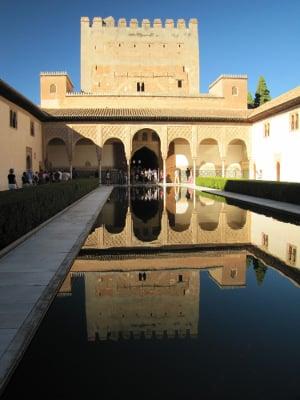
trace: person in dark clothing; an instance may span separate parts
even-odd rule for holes
[[[14,173],[14,169],[12,167],[9,171],[8,178],[7,176],[8,180],[8,189],[11,190],[17,189],[17,186],[16,177]]]
[[[22,178],[22,186],[23,188],[27,186],[29,186],[29,179],[28,174],[24,171],[21,180]]]
[[[187,167],[186,172],[186,176],[188,182],[190,175],[190,169]]]

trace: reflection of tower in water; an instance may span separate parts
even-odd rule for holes
[[[140,273],[136,271],[124,272],[90,272],[85,274],[85,287],[87,330],[89,340],[101,339],[100,340],[126,338],[176,337],[197,336],[198,332],[200,275],[199,271],[175,270],[171,271],[144,271]]]

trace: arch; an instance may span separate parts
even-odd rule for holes
[[[155,152],[147,147],[143,146],[136,151],[132,156],[130,166],[131,164],[132,182],[153,183],[157,183],[159,175],[160,165],[159,159]]]
[[[73,165],[81,176],[88,175],[94,175],[98,168],[97,152],[96,150],[97,148],[95,143],[91,139],[87,138],[80,138],[75,142],[73,160]]]
[[[131,207],[133,226],[133,231],[136,238],[144,242],[150,242],[157,239],[161,231],[161,225],[162,203],[160,199],[158,188],[135,187],[132,191],[131,196]]]
[[[245,141],[241,139],[234,139],[228,142],[225,162],[226,166],[226,177],[236,177],[238,178],[243,177],[248,177],[249,173],[249,161],[247,153],[247,149]]]
[[[241,165],[238,163],[232,163],[226,167],[226,177],[235,178],[240,178],[243,176],[242,171]]]
[[[241,209],[237,207],[229,205],[225,205],[225,209],[227,224],[231,229],[235,230],[239,230],[243,228],[245,226],[247,218],[247,210]]]
[[[125,183],[127,175],[127,163],[125,153],[125,148],[124,144],[122,140],[116,137],[111,137],[105,141],[103,145],[102,160],[102,182],[105,182],[107,170],[110,172],[110,179],[111,183],[117,183],[121,184]]]
[[[199,160],[200,167],[199,170],[199,176],[222,176],[222,170],[220,150],[219,145],[217,140],[213,138],[206,138],[200,141],[198,148]]]
[[[47,168],[52,169],[68,169],[69,167],[69,161],[67,149],[67,146],[64,140],[58,137],[54,137],[49,140],[46,146],[47,160]]]
[[[216,201],[210,201],[212,200],[205,197],[203,197],[199,196],[199,204],[198,223],[202,231],[213,231],[217,229],[219,225],[220,214],[221,208],[222,206],[220,202]]]
[[[185,182],[190,178],[192,179],[191,175],[186,175],[186,171],[188,168],[192,174],[193,166],[191,148],[190,142],[184,138],[175,138],[169,143],[166,164],[166,170],[167,182],[175,182],[175,171],[177,171],[176,174],[179,174],[179,179],[180,183]]]
[[[163,165],[161,151],[161,142],[160,137],[158,133],[152,129],[148,128],[138,130],[133,136],[132,139],[131,164],[131,174],[133,178],[136,174],[137,168],[142,169],[146,168],[150,168],[151,170],[156,171],[157,177],[159,177],[162,170]],[[152,157],[146,149],[150,150],[156,157]],[[138,162],[139,159],[141,161],[139,166]],[[142,153],[137,153],[140,149]],[[140,158],[137,157],[140,156]]]
[[[169,226],[172,230],[177,232],[181,232],[185,231],[189,229],[192,215],[193,205],[191,190],[187,188],[184,188],[177,186],[171,188],[167,194],[166,203],[167,211]]]

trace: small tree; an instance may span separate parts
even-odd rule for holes
[[[263,76],[260,76],[259,79],[257,87],[256,94],[255,92],[254,106],[257,107],[265,103],[270,100],[271,100],[270,93],[270,92],[267,87],[266,82]]]
[[[254,106],[254,100],[251,93],[249,91],[248,93],[247,100],[248,108],[253,108]]]

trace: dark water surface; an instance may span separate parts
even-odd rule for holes
[[[123,190],[114,191],[99,217],[92,231],[7,388],[2,399],[25,398],[54,399],[232,399],[300,399],[300,321],[299,314],[300,306],[299,275],[300,227],[200,196],[191,191],[169,189],[163,197],[162,189],[136,188],[130,194]]]

